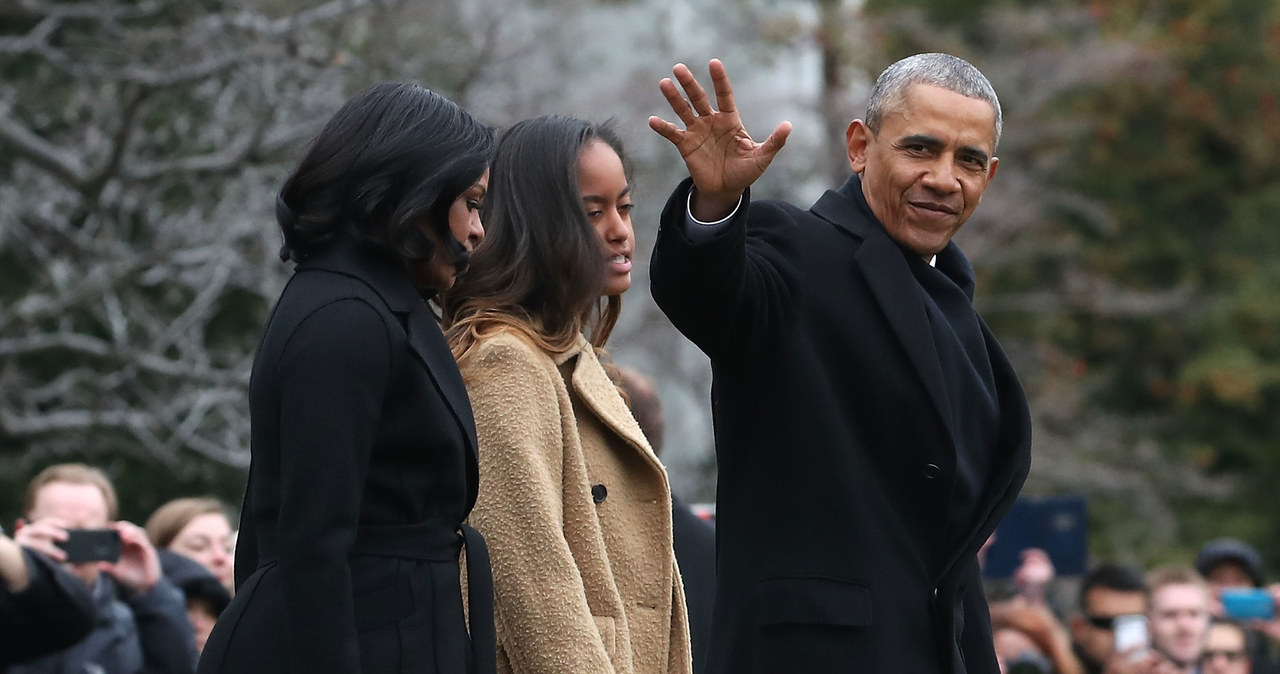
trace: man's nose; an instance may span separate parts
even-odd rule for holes
[[[939,193],[945,194],[957,191],[960,187],[953,164],[953,158],[945,154],[940,156],[929,168],[924,177],[923,182],[926,187]]]

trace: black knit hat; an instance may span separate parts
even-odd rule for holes
[[[1223,538],[1208,542],[1200,549],[1195,561],[1195,567],[1200,574],[1207,577],[1215,568],[1225,562],[1235,562],[1241,565],[1256,587],[1264,584],[1262,569],[1262,559],[1257,550],[1247,543],[1237,539]]]
[[[188,601],[196,600],[205,601],[217,616],[221,613],[231,601],[231,593],[204,566],[192,559],[165,549],[161,549],[157,551],[164,576],[181,590]]]

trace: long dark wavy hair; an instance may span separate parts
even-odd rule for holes
[[[284,184],[276,200],[276,215],[284,240],[280,254],[282,259],[300,261],[344,234],[404,260],[430,260],[435,250],[418,225],[424,221],[438,233],[455,262],[465,258],[466,250],[448,232],[448,211],[452,203],[482,176],[497,149],[493,131],[450,100],[418,85],[384,82],[349,100],[333,115]]]
[[[617,152],[630,178],[630,168],[620,139],[610,126],[554,115],[521,121],[502,134],[491,169],[489,189],[480,214],[487,234],[472,255],[470,269],[442,298],[442,317],[455,358],[462,362],[480,338],[504,329],[516,331],[550,354],[565,352],[575,344],[578,334],[590,330],[590,342],[598,349],[603,348],[622,308],[618,294],[601,299],[606,283],[605,247],[584,212],[576,168],[582,149],[599,139]]]

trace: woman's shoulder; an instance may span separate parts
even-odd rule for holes
[[[462,364],[463,371],[482,371],[494,369],[546,370],[555,371],[555,362],[551,355],[536,345],[531,337],[522,334],[514,329],[504,328],[479,336]]]

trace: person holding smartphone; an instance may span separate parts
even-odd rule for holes
[[[1208,583],[1213,599],[1211,607],[1215,616],[1238,622],[1249,633],[1260,637],[1248,639],[1250,662],[1255,670],[1265,672],[1280,671],[1280,659],[1277,655],[1280,642],[1280,616],[1277,611],[1280,600],[1280,584],[1267,585],[1264,578],[1262,557],[1254,546],[1242,540],[1230,538],[1219,538],[1205,543],[1197,554],[1194,565]]]
[[[0,636],[0,671],[6,671],[7,666],[64,649],[80,641],[93,629],[96,613],[88,589],[77,579],[43,556],[31,550],[22,548],[0,529]]]
[[[99,618],[92,631],[82,640],[64,649],[10,669],[10,674],[34,674],[93,671],[118,672],[150,671],[177,674],[193,671],[196,658],[194,636],[187,618],[182,592],[162,576],[158,556],[141,527],[117,519],[117,498],[113,485],[101,470],[82,464],[59,464],[44,469],[28,484],[23,517],[17,524],[14,541],[61,564],[88,588]]]

